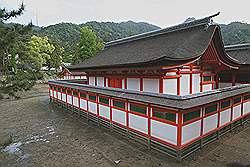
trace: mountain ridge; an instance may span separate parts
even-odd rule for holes
[[[54,25],[50,25],[46,27],[38,27],[34,28],[34,34],[41,36],[48,36],[52,40],[57,41],[61,47],[63,47],[68,54],[72,53],[72,52],[79,41],[80,37],[80,27],[87,26],[97,33],[97,34],[104,42],[108,42],[119,39],[143,33],[160,29],[158,26],[144,22],[137,22],[129,21],[117,23],[115,22],[103,22],[91,21],[84,23],[80,24],[68,23],[63,22]],[[250,24],[239,22],[234,22],[227,24],[219,24],[221,28],[223,40],[225,45],[237,44],[248,43],[250,42]],[[186,20],[192,20],[196,19],[192,17]]]

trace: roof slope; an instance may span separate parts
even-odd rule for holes
[[[174,65],[194,60],[203,54],[207,48],[216,30],[219,30],[218,25],[211,25],[211,18],[217,15],[213,15],[202,19],[182,24],[164,29],[159,30],[119,40],[114,41],[106,44],[105,48],[96,56],[79,64],[70,66],[69,69],[73,70],[76,69],[90,69],[105,68],[118,67],[146,65],[160,63],[161,65],[168,66]]]
[[[240,63],[238,64],[246,65],[250,65],[250,43],[246,43],[248,44],[241,44],[225,46],[225,49],[228,55],[232,58],[238,61]]]

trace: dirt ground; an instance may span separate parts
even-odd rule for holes
[[[41,166],[64,167],[80,166],[85,167],[110,167],[114,166],[123,167],[200,167],[224,167],[250,167],[250,128],[249,124],[244,127],[240,127],[232,132],[225,135],[220,139],[206,146],[189,157],[180,163],[164,154],[158,153],[155,151],[149,151],[146,147],[110,132],[107,130],[92,124],[77,115],[65,112],[60,108],[49,104],[47,85],[38,85],[30,91],[24,94],[24,98],[17,100],[0,100],[0,133],[12,135],[14,140],[12,144],[4,149],[0,149],[0,166],[3,167],[21,167],[31,166],[37,167]]]

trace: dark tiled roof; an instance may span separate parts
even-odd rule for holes
[[[248,44],[243,44],[233,45],[225,46],[225,49],[228,55],[232,58],[238,61],[240,63],[238,64],[246,65],[250,65],[250,43],[246,43]]]
[[[250,93],[250,85],[242,85],[214,90],[195,94],[192,95],[182,96],[164,94],[154,93],[143,92],[114,88],[110,88],[81,84],[73,83],[70,81],[62,80],[54,81],[49,81],[49,84],[55,84],[61,86],[67,87],[84,91],[87,91],[104,95],[131,100],[134,100],[147,103],[158,105],[166,107],[170,107],[178,109],[186,109],[191,108],[224,99],[230,97],[245,93]]]
[[[143,65],[148,64],[155,64],[160,63],[161,65],[168,66],[175,65],[179,63],[185,61],[187,62],[201,56],[208,46],[216,30],[218,30],[218,25],[211,25],[212,21],[211,20],[215,15],[204,18],[164,29],[159,30],[135,36],[107,43],[106,47],[96,56],[79,64],[68,67],[70,70],[77,69],[90,69],[103,68],[131,66]]]

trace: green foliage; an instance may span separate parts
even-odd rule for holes
[[[43,65],[45,65],[49,64],[51,57],[51,55],[55,49],[55,47],[48,42],[48,38],[46,37],[38,37],[34,35],[31,37],[31,41],[28,44],[30,49],[31,55],[39,61],[36,62],[38,62],[37,66],[38,68],[42,68]]]
[[[49,40],[47,37],[40,37],[33,35],[29,43],[30,52],[33,57],[38,60],[37,63],[38,61],[37,67],[41,69],[41,67],[45,66],[49,68],[48,69],[52,68],[56,68],[56,69],[60,66],[62,62],[62,58],[64,51],[64,49],[59,46],[56,42],[50,41]]]
[[[235,44],[250,43],[250,24],[238,22],[233,22],[227,25],[221,25],[222,34],[225,46],[226,45]]]
[[[149,24],[141,22],[140,23],[136,23],[131,21],[119,23],[107,22],[101,22],[91,21],[93,22],[88,22],[84,24],[79,24],[79,25],[71,23],[60,23],[55,25],[51,25],[47,27],[39,28],[34,28],[33,33],[39,36],[47,36],[50,40],[55,41],[59,44],[60,47],[64,48],[65,52],[63,56],[63,62],[73,62],[74,59],[73,59],[77,45],[80,41],[81,37],[81,30],[80,32],[81,27],[85,27],[86,26],[92,29],[97,35],[99,37],[105,42],[106,42],[138,34],[143,33],[154,30],[159,29],[159,27]]]
[[[80,30],[81,34],[80,42],[78,43],[76,53],[74,57],[73,56],[73,61],[74,63],[78,63],[90,58],[96,55],[104,46],[103,42],[102,41],[90,28],[86,27],[82,27]]]

